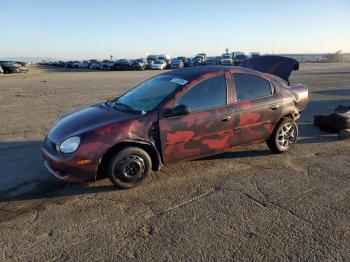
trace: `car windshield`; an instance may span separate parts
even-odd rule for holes
[[[231,59],[231,56],[229,55],[223,55],[222,58],[227,59]]]
[[[165,98],[169,95],[178,87],[188,82],[170,75],[159,75],[144,82],[139,85],[114,101],[114,103],[116,106],[120,105],[133,110],[141,112],[146,112],[150,111],[160,104]]]
[[[162,60],[158,60],[154,63],[157,64],[163,64],[163,61]]]

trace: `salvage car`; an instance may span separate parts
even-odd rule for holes
[[[166,68],[167,66],[167,65],[166,61],[162,60],[157,60],[152,64],[151,65],[151,69],[156,70],[162,70]]]
[[[86,60],[82,61],[79,65],[79,68],[88,68],[89,66],[90,65],[88,60]]]
[[[65,67],[68,68],[73,68],[74,61],[68,61],[65,63]]]
[[[107,70],[112,70],[114,67],[115,66],[113,61],[109,60],[103,60],[100,64],[100,68],[98,69],[103,70],[109,71]]]
[[[147,66],[147,60],[142,58],[138,59],[137,59],[132,62],[131,67],[134,70],[145,70]]]
[[[175,59],[180,60],[183,62],[184,66],[185,67],[189,66],[187,64],[187,58],[184,56],[180,56]]]
[[[121,59],[117,60],[114,64],[113,69],[116,70],[130,70],[131,68],[132,61],[131,61],[127,59]]]
[[[220,61],[221,60],[216,57],[208,57],[206,61],[206,65],[218,65]]]
[[[3,61],[5,62],[0,62],[0,66],[1,66],[5,74],[15,73],[19,73],[28,72],[28,68],[23,66],[22,65],[15,62],[9,61]]]
[[[91,69],[99,69],[100,67],[100,63],[102,62],[96,61],[95,62],[91,62],[90,66],[88,67]]]
[[[178,69],[161,74],[149,79],[117,98],[83,108],[60,117],[43,141],[42,150],[46,168],[56,177],[67,182],[83,182],[106,176],[119,188],[129,188],[136,185],[145,178],[151,170],[157,171],[164,165],[195,159],[224,152],[240,146],[266,141],[269,148],[274,152],[279,153],[291,150],[298,139],[298,127],[296,121],[308,102],[308,88],[304,85],[287,85],[292,70],[297,70],[299,65],[296,60],[283,57],[273,58],[267,57],[261,60],[255,60],[245,64],[248,68],[221,65]],[[258,67],[261,71],[253,70]]]
[[[223,54],[220,60],[220,64],[223,65],[233,65],[234,63],[233,58],[232,60],[232,55],[230,54]]]
[[[206,64],[206,58],[203,54],[200,54],[196,55],[194,59],[193,66],[201,66]]]
[[[243,60],[247,59],[247,56],[243,53],[239,52],[235,52],[234,55],[234,65],[239,66]]]
[[[179,69],[184,67],[184,64],[182,60],[178,59],[174,59],[171,61],[170,68],[175,69]]]

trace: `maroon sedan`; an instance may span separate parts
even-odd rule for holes
[[[164,165],[193,159],[220,153],[241,146],[266,141],[269,148],[274,152],[284,152],[290,150],[297,140],[298,132],[296,121],[308,102],[308,91],[305,85],[289,85],[288,79],[292,70],[298,69],[298,62],[292,59],[274,56],[264,56],[241,63],[245,67],[223,66],[202,66],[169,71],[147,80],[116,99],[77,110],[59,118],[43,142],[42,149],[46,167],[57,178],[70,182],[82,182],[96,179],[101,176],[108,176],[115,185],[122,188],[128,188],[137,184],[152,170],[157,171]]]

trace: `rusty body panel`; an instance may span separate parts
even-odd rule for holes
[[[259,142],[268,139],[281,118],[289,114],[298,114],[307,103],[307,87],[289,88],[269,75],[245,68],[228,66],[207,66],[198,68],[181,69],[163,73],[187,80],[185,84],[177,89],[153,110],[144,114],[135,114],[124,112],[108,107],[106,103],[90,106],[74,112],[58,120],[43,142],[42,150],[48,170],[60,179],[71,182],[79,182],[91,180],[95,178],[104,155],[112,148],[121,143],[130,143],[146,145],[152,148],[155,153],[154,157],[159,163],[159,167],[163,165],[219,153],[243,145]],[[218,75],[224,75],[226,80],[227,94],[227,103],[223,106],[189,113],[185,115],[170,117],[163,117],[164,111],[174,107],[177,99],[198,83],[205,80]],[[270,82],[274,90],[274,95],[246,101],[237,102],[232,73],[254,74]],[[73,136],[80,136],[81,140],[80,146],[74,153],[66,154],[57,151],[56,147],[66,139]]]

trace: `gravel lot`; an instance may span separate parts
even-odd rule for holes
[[[115,97],[143,80],[159,73],[155,71],[135,72],[106,72],[32,67],[28,74],[0,75],[0,247],[0,261],[53,261],[85,260],[122,261],[126,260],[145,261],[197,261],[220,260],[241,261],[280,260],[301,261],[350,260],[350,141],[338,141],[336,135],[321,132],[311,124],[313,115],[330,112],[337,104],[350,105],[350,64],[301,64],[301,70],[295,73],[291,82],[307,83],[311,93],[311,101],[299,122],[301,138],[295,149],[289,153],[277,155],[272,154],[263,143],[209,158],[168,166],[153,174],[141,185],[135,189],[119,191],[114,190],[107,179],[86,185],[69,185],[63,186],[52,179],[43,166],[40,151],[40,142],[59,114],[78,107]],[[13,196],[35,189],[33,193],[18,197]]]

